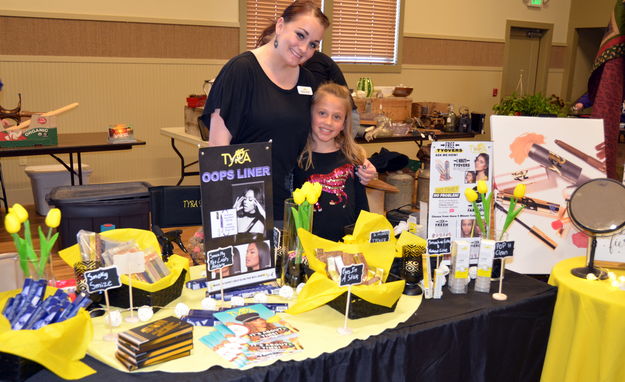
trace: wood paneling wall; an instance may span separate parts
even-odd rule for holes
[[[238,28],[211,26],[159,24],[127,22],[18,17],[0,16],[0,54],[7,55],[78,56],[105,57],[171,58],[212,59],[226,59],[238,54]]]

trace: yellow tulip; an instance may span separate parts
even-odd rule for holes
[[[27,220],[28,220],[28,213],[26,209],[21,205],[17,203],[15,203],[12,207],[12,211],[21,224]]]
[[[479,180],[477,183],[477,191],[482,194],[484,194],[488,192],[488,186],[485,180]]]
[[[45,222],[46,225],[51,228],[56,228],[59,226],[61,218],[61,211],[57,208],[53,208],[51,209],[50,209],[46,217]]]
[[[4,223],[6,231],[11,234],[13,234],[19,232],[21,227],[21,224],[18,218],[15,214],[16,213],[8,213],[5,217]]]
[[[305,182],[302,186],[301,188],[305,195],[308,195],[311,191],[313,187],[313,184],[309,182]]]
[[[522,183],[520,183],[515,186],[513,194],[518,199],[520,199],[524,197],[526,190],[526,185]]]
[[[309,187],[309,191],[306,195],[307,200],[311,205],[317,203],[318,199],[319,199],[320,193],[317,192],[318,187],[316,185],[320,184],[318,183],[314,183]]]
[[[478,197],[478,195],[472,188],[469,188],[465,189],[465,196],[468,201],[471,202],[471,203],[476,201]]]
[[[304,201],[306,198],[306,194],[302,191],[304,190],[297,188],[299,189],[294,190],[293,193],[293,198],[295,203],[299,205],[301,205]]]
[[[317,195],[317,199],[322,193],[322,187],[321,183],[317,183],[319,182],[315,183],[314,182],[313,186],[315,193]]]

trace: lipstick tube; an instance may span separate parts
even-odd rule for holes
[[[579,180],[582,169],[578,166],[537,144],[533,144],[529,151],[528,156],[544,167],[558,174],[570,182],[575,183]]]

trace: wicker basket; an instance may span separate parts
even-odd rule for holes
[[[35,362],[12,354],[0,352],[0,369],[1,373],[0,380],[5,381],[23,381],[43,369],[43,366]]]
[[[139,307],[145,305],[152,306],[154,311],[155,312],[172,301],[179,297],[181,295],[186,275],[186,270],[183,269],[177,280],[171,285],[155,292],[148,292],[141,289],[135,288],[132,289],[133,297],[133,307]],[[128,285],[122,284],[121,288],[112,289],[108,291],[110,301],[110,305],[122,308],[130,308]]]
[[[358,319],[392,312],[395,310],[398,300],[390,307],[388,307],[371,303],[357,296],[352,293],[348,317],[350,319]],[[326,304],[341,313],[345,314],[346,301],[347,297],[347,292],[346,292]],[[400,280],[394,275],[390,273],[387,282],[390,282]]]

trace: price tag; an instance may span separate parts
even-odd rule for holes
[[[233,264],[233,250],[232,246],[229,247],[221,248],[207,252],[207,257],[208,261],[209,271],[213,271],[229,266]]]
[[[339,286],[343,286],[356,285],[360,284],[362,281],[364,266],[364,264],[355,264],[343,267],[341,270]]]
[[[494,258],[498,258],[511,257],[513,256],[514,246],[514,241],[499,241],[495,243],[495,247]]]
[[[118,272],[118,268],[114,265],[112,266],[84,272],[84,275],[87,286],[87,290],[89,293],[93,293],[107,290],[117,288],[121,286],[121,281]]]
[[[372,243],[377,243],[386,242],[390,241],[390,231],[388,230],[381,230],[383,231],[379,231],[371,232],[369,242]]]
[[[451,237],[439,237],[441,238],[429,239],[427,241],[427,253],[431,255],[435,255],[446,254],[451,253]]]

